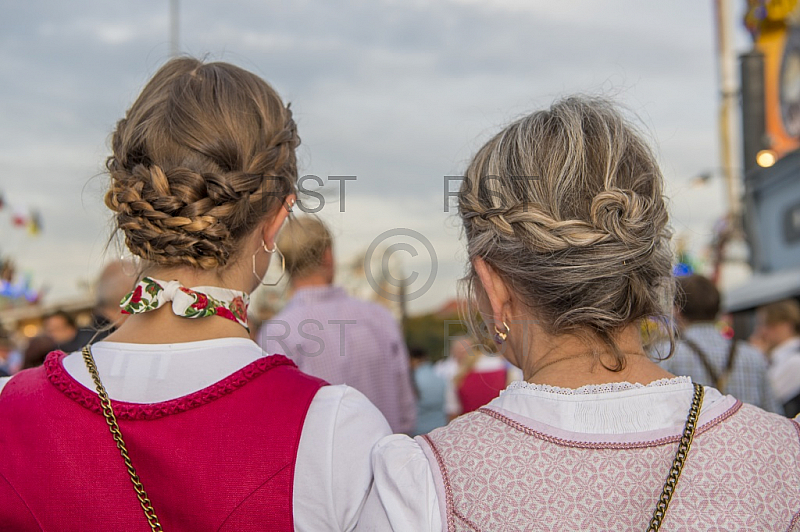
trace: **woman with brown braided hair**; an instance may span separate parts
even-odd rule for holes
[[[459,205],[470,261],[467,282],[478,310],[504,357],[523,370],[524,380],[513,383],[488,405],[414,440],[403,436],[388,436],[373,449],[375,481],[359,525],[364,530],[464,531],[569,530],[658,530],[664,522],[664,530],[800,530],[800,424],[745,404],[716,390],[667,373],[646,356],[639,333],[642,319],[668,320],[672,299],[670,235],[661,173],[650,149],[619,111],[606,101],[573,97],[512,123],[481,148],[470,164],[460,190]]]
[[[375,441],[390,433],[387,422],[362,394],[347,386],[332,386],[302,373],[283,355],[267,355],[248,337],[247,296],[262,282],[267,269],[283,269],[275,240],[295,200],[297,130],[289,109],[265,81],[233,65],[182,58],[169,61],[155,75],[114,131],[107,166],[111,181],[106,201],[130,251],[141,259],[142,275],[120,305],[129,318],[109,337],[76,353],[50,352],[42,368],[23,371],[0,385],[0,529],[17,531],[40,530],[203,530],[350,530],[355,526],[372,480],[369,452]]]

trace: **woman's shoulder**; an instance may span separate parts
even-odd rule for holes
[[[757,456],[764,461],[756,468],[742,466],[741,475],[749,474],[760,481],[772,478],[790,479],[795,488],[800,487],[800,423],[796,420],[772,413],[750,404],[737,401],[735,406],[722,414],[700,425],[697,430],[698,458],[711,464],[720,461],[738,461],[742,455]]]
[[[433,466],[424,449],[424,437],[411,438],[405,435],[394,434],[383,438],[374,446],[372,454],[372,463],[374,478],[372,489],[359,523],[358,530],[372,531],[377,530],[400,530],[441,531],[443,520],[439,498],[439,492],[434,475]]]
[[[404,434],[391,434],[379,440],[373,449],[372,455],[374,463],[401,460],[403,464],[422,459],[426,460],[422,447],[419,442],[425,436],[419,436],[415,438],[410,437]]]
[[[366,396],[355,388],[344,384],[337,385],[328,385],[321,387],[314,400],[319,408],[329,408],[337,410],[343,408],[346,410],[355,408],[379,412]],[[301,372],[303,376],[313,379],[317,379]]]
[[[477,412],[471,412],[457,417],[446,426],[435,429],[429,433],[412,438],[403,434],[393,434],[385,437],[378,441],[374,447],[372,453],[373,466],[376,472],[376,479],[380,476],[391,481],[410,475],[417,478],[424,478],[428,476],[432,468],[436,466],[436,442],[465,430],[470,431],[475,421],[480,418],[481,414]]]
[[[310,405],[306,426],[313,426],[318,431],[345,433],[357,439],[359,432],[364,436],[369,435],[375,439],[391,433],[388,423],[382,413],[363,394],[353,387],[345,385],[326,385],[319,388]]]
[[[370,454],[377,441],[391,433],[389,426],[382,414],[362,393],[347,385],[328,385],[320,388],[313,399],[306,416],[298,447],[295,480],[294,514],[298,529],[309,530],[325,529],[335,523],[338,530],[353,530],[373,481]]]
[[[7,396],[13,390],[16,395],[20,394],[25,395],[32,394],[36,395],[39,388],[47,383],[47,375],[43,367],[39,367],[31,368],[20,371],[14,375],[0,378],[0,399],[5,391]],[[48,354],[48,358],[54,357],[62,353],[57,351]]]
[[[774,413],[766,411],[759,407],[746,403],[742,403],[735,415],[730,415],[721,425],[735,423],[737,434],[747,431],[759,434],[759,438],[765,437],[770,438],[778,437],[785,438],[793,442],[798,452],[798,456],[800,460],[800,416],[793,419]]]

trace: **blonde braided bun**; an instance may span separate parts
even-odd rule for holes
[[[654,155],[632,125],[608,101],[573,96],[556,103],[548,110],[538,111],[509,125],[480,149],[469,166],[459,194],[459,210],[464,225],[470,258],[483,257],[510,285],[512,290],[550,334],[589,333],[605,341],[617,358],[616,371],[624,367],[624,356],[612,341],[617,331],[646,317],[665,319],[670,313],[674,285],[671,275],[672,254],[669,245],[668,213],[662,189],[663,178]],[[469,291],[474,289],[475,273],[471,270],[466,278]]]
[[[257,225],[277,209],[294,189],[297,177],[295,150],[300,142],[291,112],[272,88],[257,76],[227,63],[203,63],[190,57],[168,61],[152,78],[123,119],[118,122],[112,138],[112,154],[106,162],[111,182],[104,202],[115,214],[117,228],[124,233],[127,246],[136,255],[163,266],[188,266],[204,269],[223,268],[235,254],[241,239],[255,230]]]

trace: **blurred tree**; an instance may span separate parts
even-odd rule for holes
[[[466,333],[467,329],[465,324],[460,320],[458,314],[443,315],[438,313],[408,317],[405,321],[404,333],[406,342],[409,347],[421,348],[426,350],[431,361],[435,362],[448,354],[449,348],[445,341],[446,336],[452,338]]]

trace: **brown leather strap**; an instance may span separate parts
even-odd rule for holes
[[[737,352],[737,342],[731,338],[731,343],[722,375],[719,375],[711,363],[706,353],[697,343],[690,339],[685,337],[681,339],[698,357],[712,380],[713,386],[723,393],[726,386],[734,365]]]

